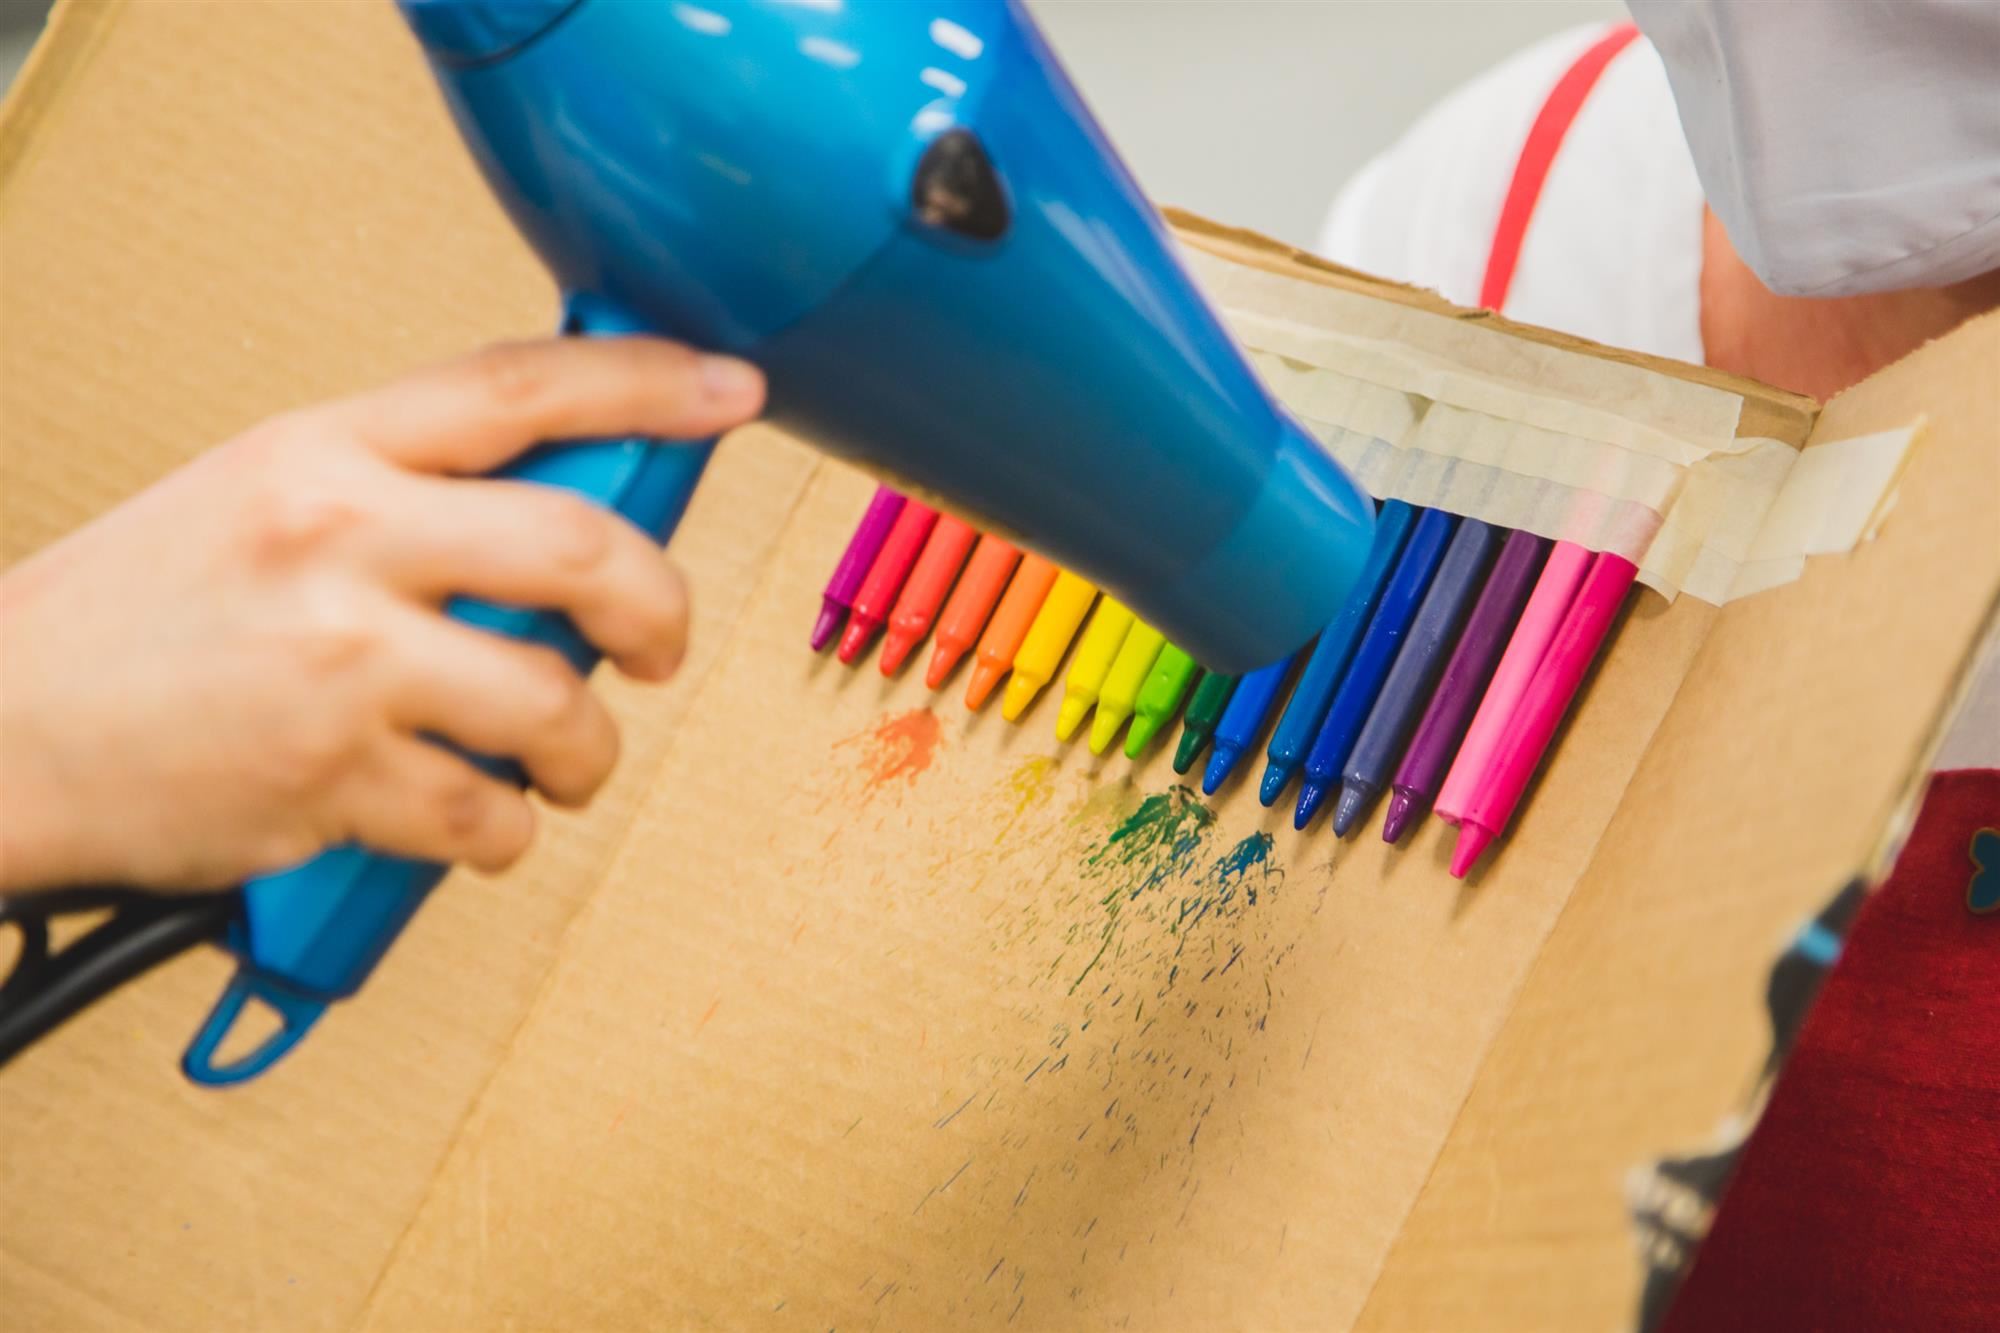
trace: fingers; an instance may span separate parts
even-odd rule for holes
[[[394,635],[388,705],[391,723],[409,732],[440,736],[472,752],[516,759],[536,788],[557,805],[577,806],[586,802],[612,773],[620,749],[616,724],[586,682],[552,649],[517,642],[424,612],[410,610]]]
[[[523,793],[480,772],[464,759],[436,745],[411,736],[397,735],[384,738],[375,748],[366,780],[353,784],[345,804],[346,837],[385,853],[442,863],[465,862],[489,873],[504,869],[520,857],[532,841],[536,816]]]
[[[752,418],[763,406],[762,372],[738,359],[704,354],[656,338],[562,338],[494,346],[465,359],[415,375],[328,409],[370,448],[404,468],[464,475],[491,471],[537,443],[572,439],[639,437],[669,440],[704,440]]]
[[[428,601],[459,594],[510,604],[563,611],[586,637],[626,673],[645,680],[663,680],[677,669],[685,653],[689,607],[686,583],[655,542],[619,516],[565,492],[528,483],[404,478],[385,490],[383,521],[371,531],[375,558],[392,584]]]

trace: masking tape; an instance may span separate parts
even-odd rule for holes
[[[1799,578],[1807,557],[1848,551],[1870,536],[1893,504],[1895,485],[1920,424],[1867,437],[1818,443],[1802,451],[1777,439],[1737,436],[1744,400],[1727,389],[1512,336],[1504,331],[1188,251],[1189,263],[1270,387],[1372,495],[1438,508],[1624,556],[1639,565],[1639,581],[1671,599],[1680,592],[1718,605]]]

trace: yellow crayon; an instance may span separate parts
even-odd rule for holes
[[[1060,572],[1016,654],[1003,699],[1002,714],[1009,721],[1017,721],[1041,689],[1053,679],[1070,644],[1097,595],[1096,586],[1067,571]]]
[[[1135,622],[1126,637],[1104,680],[1097,702],[1090,743],[1092,753],[1103,754],[1133,712],[1142,684],[1165,645],[1164,635],[1143,623]]]
[[[1056,734],[1059,740],[1068,742],[1084,718],[1096,703],[1104,681],[1122,644],[1135,621],[1134,612],[1107,594],[1101,601],[1084,632],[1065,680],[1065,694],[1056,724]]]

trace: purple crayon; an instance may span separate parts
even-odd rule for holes
[[[822,607],[813,627],[810,643],[814,653],[822,651],[833,641],[873,563],[906,503],[906,497],[883,485],[877,489],[823,591]]]
[[[1398,760],[1450,652],[1453,643],[1480,590],[1495,550],[1502,544],[1504,530],[1474,519],[1465,519],[1454,534],[1348,757],[1332,824],[1336,836],[1345,837],[1385,787],[1389,786]]]
[[[1397,771],[1383,829],[1384,840],[1393,844],[1424,814],[1436,796],[1550,550],[1550,541],[1523,530],[1509,534]]]

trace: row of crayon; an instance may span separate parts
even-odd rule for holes
[[[1462,878],[1508,824],[1624,601],[1637,569],[1622,557],[1395,501],[1381,505],[1371,549],[1347,601],[1314,643],[1293,657],[1239,678],[1207,672],[1116,600],[1079,577],[885,487],[878,490],[824,591],[811,645],[820,652],[838,636],[840,660],[853,665],[882,632],[881,672],[891,676],[934,629],[936,640],[926,681],[938,689],[968,654],[974,659],[965,702],[980,709],[1004,678],[1003,715],[1016,722],[1069,658],[1056,734],[1067,741],[1094,711],[1090,748],[1103,754],[1130,720],[1124,752],[1136,759],[1186,703],[1174,768],[1185,774],[1208,748],[1202,790],[1215,793],[1260,739],[1288,683],[1291,688],[1267,746],[1259,799],[1270,807],[1300,778],[1294,825],[1305,830],[1331,796],[1336,837],[1348,834],[1386,793],[1384,840],[1394,844],[1430,810],[1459,830],[1450,870]]]

